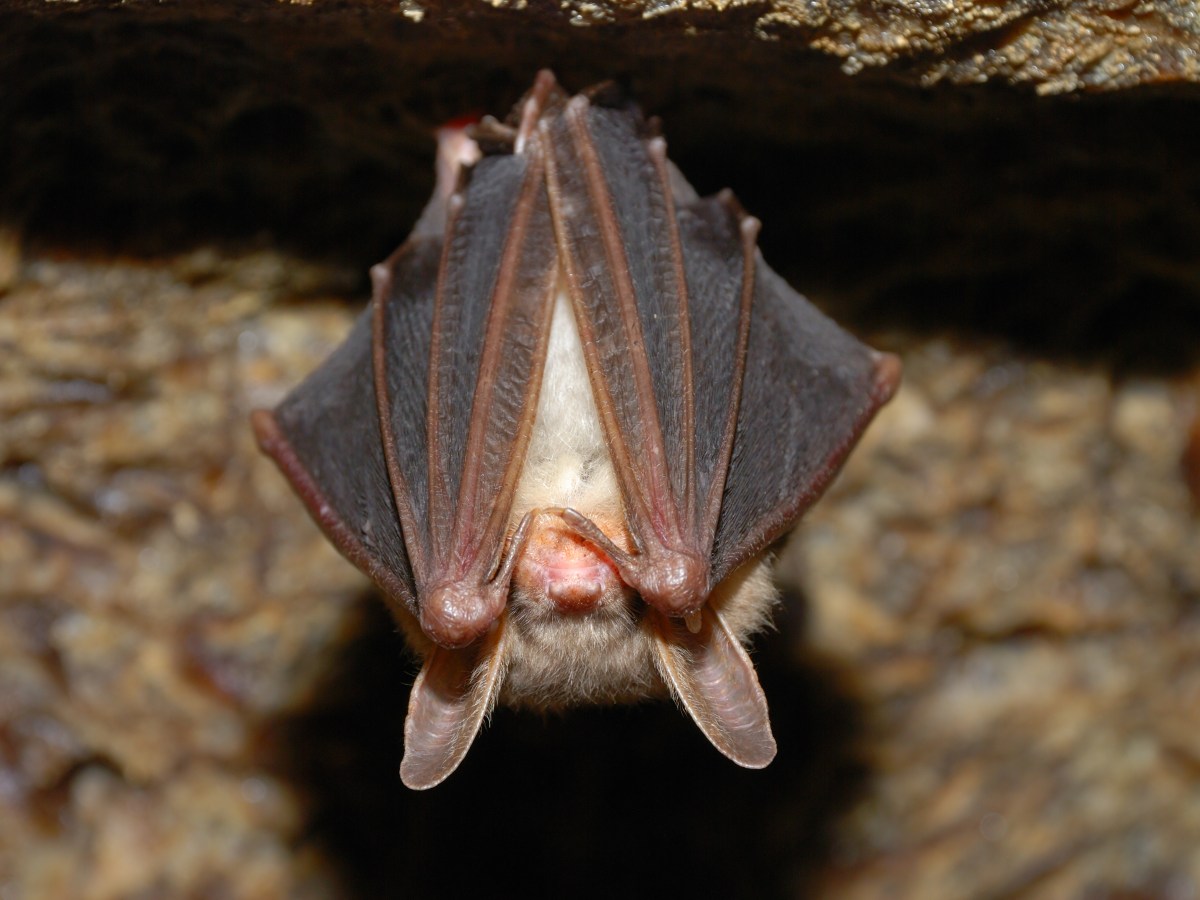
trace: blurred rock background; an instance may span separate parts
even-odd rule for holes
[[[702,3],[507,2],[67,4],[9,0],[0,14],[0,898],[439,896],[466,891],[770,897],[1200,897],[1200,369],[1200,16],[1192,3]],[[674,159],[703,192],[729,186],[764,223],[763,253],[795,286],[864,337],[905,357],[905,385],[783,555],[780,630],[755,644],[782,752],[764,773],[736,771],[670,705],[588,711],[546,721],[500,711],[456,777],[429,794],[407,793],[397,779],[403,711],[415,668],[368,584],[325,543],[248,432],[248,410],[274,403],[337,344],[367,296],[366,269],[400,243],[432,185],[432,128],[465,112],[505,112],[544,65],[572,89],[615,76],[664,124]]]

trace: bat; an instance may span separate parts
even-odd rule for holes
[[[719,751],[748,769],[765,767],[776,754],[765,698],[744,645],[768,620],[777,595],[770,578],[771,550],[829,484],[871,418],[897,387],[901,367],[896,357],[871,350],[834,324],[767,267],[757,249],[758,224],[727,191],[701,199],[669,160],[658,128],[608,84],[570,97],[543,71],[509,118],[440,132],[437,189],[406,242],[372,272],[373,298],[344,343],[276,408],[252,414],[256,435],[333,544],[377,584],[423,665],[410,694],[400,775],[410,789],[431,788],[455,771],[495,703],[545,710],[672,695]]]

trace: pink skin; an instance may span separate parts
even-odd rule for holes
[[[616,568],[604,553],[574,534],[554,517],[542,517],[534,524],[525,548],[518,561],[513,574],[513,586],[526,597],[547,599],[561,613],[567,615],[584,615],[601,608],[606,598],[623,595],[624,584]]]
[[[445,202],[457,187],[460,168],[475,164],[481,157],[481,152],[478,146],[466,133],[466,125],[450,124],[437,130],[436,179],[438,193]]]

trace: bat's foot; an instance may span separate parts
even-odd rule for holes
[[[660,546],[651,546],[634,556],[617,547],[596,523],[571,508],[545,510],[557,513],[572,531],[607,555],[619,572],[624,582],[640,594],[645,602],[667,616],[683,618],[692,633],[697,633],[701,625],[700,611],[709,593],[710,563],[700,556]]]

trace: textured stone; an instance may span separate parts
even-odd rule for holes
[[[884,411],[829,497],[810,514],[795,549],[798,574],[812,603],[812,641],[846,663],[872,708],[880,753],[876,794],[853,815],[826,890],[834,897],[1006,896],[1030,890],[1038,896],[1195,896],[1200,889],[1200,791],[1196,784],[1200,634],[1194,603],[1200,576],[1200,532],[1179,462],[1196,396],[1183,385],[1142,379],[1115,383],[1101,371],[1054,367],[1014,358],[995,347],[957,348],[934,344],[906,353],[906,382],[895,404]],[[965,359],[973,361],[974,378],[955,378]],[[941,426],[947,416],[967,422],[948,431]]]
[[[88,898],[222,890],[237,896],[281,896],[388,883],[424,845],[404,821],[448,816],[463,797],[505,780],[551,817],[533,830],[556,847],[554,793],[571,775],[520,788],[554,754],[600,753],[588,776],[618,792],[630,764],[694,767],[712,790],[742,792],[743,814],[761,818],[766,837],[739,850],[763,871],[756,882],[767,895],[789,894],[796,885],[834,897],[990,895],[1032,889],[1063,897],[1121,890],[1186,897],[1200,885],[1198,763],[1200,535],[1182,461],[1197,402],[1191,383],[1146,376],[1117,380],[1100,368],[1053,365],[996,345],[883,337],[906,358],[906,381],[793,543],[781,569],[808,601],[783,615],[801,664],[767,656],[765,673],[783,753],[756,790],[703,747],[669,708],[651,722],[576,715],[542,728],[531,719],[505,714],[442,800],[403,793],[394,780],[405,682],[412,670],[389,627],[363,650],[363,627],[363,580],[325,544],[277,473],[255,453],[245,422],[250,407],[271,404],[332,348],[348,328],[354,308],[316,296],[299,305],[288,299],[322,279],[292,259],[191,254],[151,266],[30,260],[0,305],[4,334],[0,568],[0,791],[0,883],[9,897],[43,896],[57,885],[89,883]],[[369,822],[382,857],[338,850],[347,815]],[[356,652],[383,672],[356,686],[320,687]],[[725,864],[711,863],[675,880],[727,878]],[[316,843],[296,840],[306,821],[325,822]],[[636,788],[652,804],[676,803],[647,784]],[[864,763],[872,774],[862,802],[852,803]],[[595,811],[597,835],[625,827]],[[788,683],[817,693],[790,701]]]

